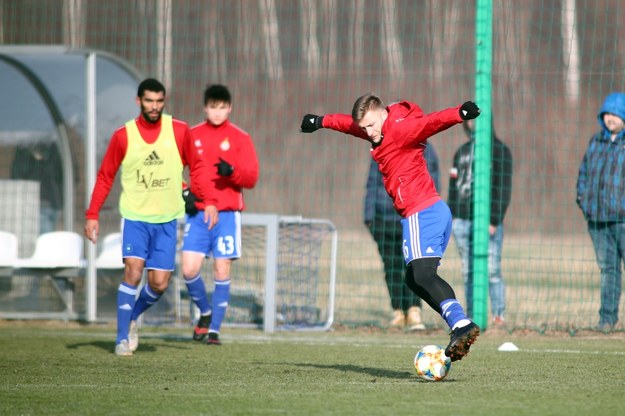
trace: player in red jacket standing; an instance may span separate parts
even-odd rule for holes
[[[201,341],[208,335],[207,344],[212,345],[221,345],[219,338],[220,328],[225,316],[230,296],[230,271],[233,260],[241,257],[241,212],[245,208],[242,190],[252,188],[256,185],[259,174],[259,165],[255,149],[250,136],[228,120],[232,109],[232,99],[228,88],[222,85],[211,85],[204,91],[204,108],[207,120],[191,129],[194,141],[201,144],[206,165],[215,168],[209,169],[210,195],[217,199],[217,206],[219,213],[219,222],[211,231],[202,226],[201,219],[196,209],[203,209],[206,203],[195,196],[197,184],[191,177],[191,189],[184,192],[187,209],[187,220],[182,251],[182,266],[183,274],[190,296],[198,307],[201,315],[193,333],[193,340]],[[210,303],[207,296],[204,282],[200,273],[205,257],[214,257],[213,271],[215,288]]]
[[[378,96],[368,93],[357,99],[353,107],[351,115],[335,114],[320,116],[308,114],[302,119],[301,132],[311,133],[321,128],[328,128],[355,136],[370,141],[372,158],[378,163],[386,190],[393,200],[394,206],[402,218],[404,259],[413,272],[406,274],[406,283],[412,291],[424,300],[443,317],[451,329],[450,342],[445,351],[446,355],[453,361],[461,360],[469,351],[470,346],[479,334],[480,328],[467,317],[451,286],[437,274],[438,266],[449,242],[452,220],[450,209],[437,193],[434,183],[427,169],[424,153],[427,138],[465,120],[476,118],[481,113],[476,104],[469,101],[460,106],[439,111],[427,115],[415,104],[404,100],[386,107]]]
[[[216,205],[205,178],[207,169],[201,156],[202,148],[193,142],[188,125],[163,113],[165,102],[165,87],[156,79],[148,78],[139,85],[136,101],[141,111],[139,116],[114,132],[99,170],[89,206],[86,212],[85,236],[95,244],[99,234],[99,212],[111,190],[117,171],[121,168],[122,193],[118,204],[123,221],[122,232],[123,261],[125,265],[124,278],[118,289],[117,304],[117,334],[115,355],[131,356],[138,346],[138,334],[136,321],[140,314],[156,302],[167,288],[175,263],[177,236],[177,219],[184,217],[185,205],[180,193],[182,187],[184,166],[190,166],[190,175],[198,184],[197,191],[207,202],[202,220],[204,228],[212,228],[218,219]],[[143,287],[137,300],[136,294],[145,267],[147,271],[148,283]]]

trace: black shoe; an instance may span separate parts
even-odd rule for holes
[[[207,344],[210,345],[214,345],[218,346],[222,345],[221,341],[219,339],[219,333],[213,332],[209,332],[208,335]]]
[[[193,334],[193,340],[197,341],[201,341],[207,336],[209,327],[211,322],[212,314],[205,316],[201,316],[197,324],[194,329]]]
[[[453,330],[450,335],[450,342],[445,350],[445,354],[450,358],[452,362],[460,360],[469,353],[470,346],[474,343],[480,332],[479,326],[472,322],[470,324]]]

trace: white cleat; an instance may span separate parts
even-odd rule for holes
[[[129,347],[129,344],[127,340],[122,340],[120,343],[115,346],[115,355],[122,356],[131,356],[134,354],[133,353]]]
[[[131,321],[130,324],[128,338],[128,346],[130,351],[133,352],[137,350],[139,343],[138,327],[137,326],[136,321]]]

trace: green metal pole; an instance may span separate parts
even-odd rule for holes
[[[490,218],[491,176],[492,100],[492,0],[478,0],[476,14],[476,75],[475,84],[476,92],[475,97],[477,105],[481,108],[481,114],[475,121],[474,186],[474,198],[473,203],[474,211],[473,246],[473,319],[483,328],[487,328],[488,318],[488,251]]]

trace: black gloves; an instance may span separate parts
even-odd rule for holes
[[[319,129],[323,128],[322,124],[323,116],[319,116],[311,114],[306,114],[303,118],[301,125],[301,132],[306,133],[311,133]]]
[[[469,120],[477,118],[480,114],[481,110],[479,108],[475,103],[471,101],[467,101],[460,107],[459,112],[460,117],[464,120]]]
[[[189,188],[182,190],[182,195],[185,202],[185,212],[190,215],[195,215],[198,211],[198,210],[195,204],[196,201],[200,202],[201,200],[197,199],[196,195],[191,192]]]
[[[217,173],[221,176],[227,177],[231,176],[234,171],[234,167],[227,162],[220,158],[219,157],[220,162],[216,164],[213,165],[217,167]]]

